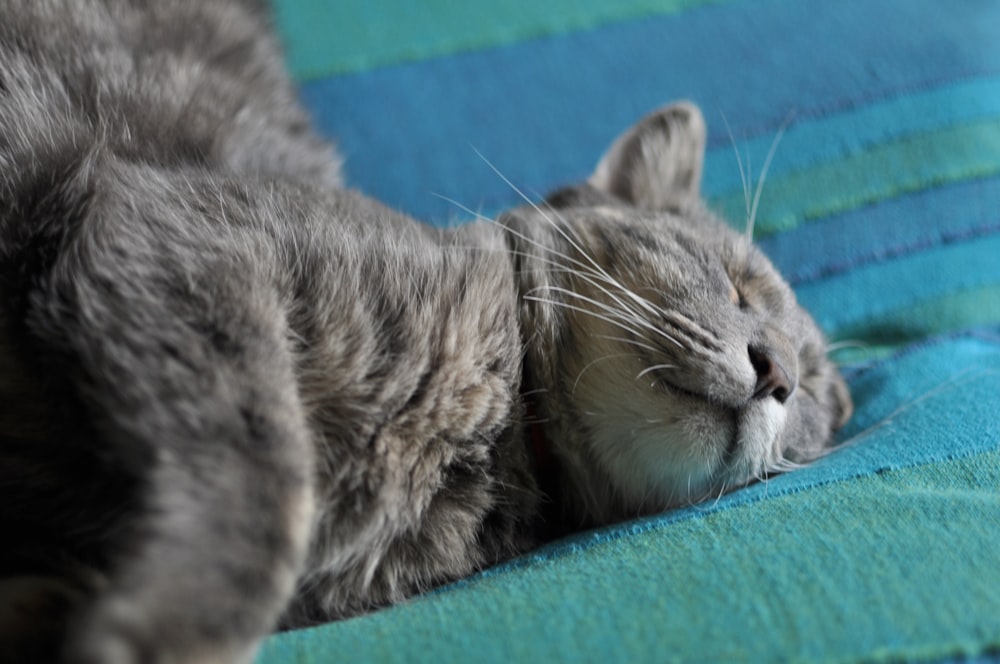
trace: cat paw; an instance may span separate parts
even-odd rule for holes
[[[223,637],[213,639],[198,633],[198,626],[190,624],[176,625],[150,619],[149,613],[138,608],[108,602],[89,615],[72,634],[63,652],[62,663],[70,664],[239,664],[252,662],[256,647],[255,641],[234,643],[234,639]]]

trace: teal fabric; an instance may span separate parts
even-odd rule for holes
[[[295,37],[287,45],[288,66],[302,80],[371,69],[376,67],[516,42],[565,31],[569,28],[580,29],[646,14],[669,12],[723,0],[621,0],[611,3],[600,0],[549,0],[544,3],[531,3],[518,0],[495,0],[485,3],[426,0],[417,4],[406,0],[380,0],[376,2],[330,2],[326,0],[298,0],[276,3],[275,12],[285,31]]]
[[[975,655],[987,648],[1000,648],[1000,598],[996,592],[1000,562],[996,541],[1000,500],[990,489],[1000,481],[998,453],[871,476],[854,482],[832,485],[673,523],[670,527],[605,540],[532,562],[361,620],[284,635],[267,642],[260,661],[328,662],[337,660],[402,662],[633,661],[891,661]]]
[[[579,535],[405,605],[353,620],[273,637],[265,646],[259,662],[325,662],[348,656],[354,661],[508,662],[513,661],[873,661],[922,660],[1000,652],[1000,448],[1000,424],[994,399],[1000,391],[1000,332],[983,330],[924,344],[852,374],[851,387],[866,407],[845,433],[845,448],[811,467],[729,495],[716,502]]]
[[[259,664],[341,661],[1000,661],[1000,38],[1000,3],[988,0],[945,3],[938,0],[630,0],[621,3],[509,0],[498,3],[406,3],[399,0],[271,0],[305,101],[321,130],[339,143],[350,185],[433,225],[459,224],[469,216],[447,198],[489,214],[522,201],[483,161],[481,154],[532,197],[586,176],[611,139],[640,116],[671,99],[690,98],[703,107],[710,131],[704,180],[706,198],[739,229],[747,220],[737,155],[754,182],[777,135],[782,134],[763,189],[754,235],[832,339],[832,354],[844,367],[858,408],[835,453],[811,466],[700,505],[572,537],[401,606],[332,625],[271,636],[258,657]]]

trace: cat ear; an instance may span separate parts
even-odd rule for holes
[[[637,207],[656,210],[672,209],[696,200],[699,196],[706,137],[706,131],[704,119],[698,107],[689,102],[683,101],[668,105],[648,115],[618,138],[603,157],[588,182],[596,189],[615,196]]]

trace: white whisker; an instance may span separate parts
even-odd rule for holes
[[[669,364],[660,364],[658,365],[653,365],[643,370],[636,376],[636,380],[651,372],[666,369],[674,369],[679,368],[675,365]]]
[[[588,263],[582,262],[570,256],[538,242],[526,235],[508,227],[501,227],[505,232],[509,233],[531,245],[539,248],[553,257],[565,260],[567,264],[559,263],[545,256],[532,255],[525,252],[511,251],[512,255],[535,259],[541,262],[561,269],[570,274],[580,277],[617,301],[624,306],[611,292],[599,284],[597,280],[619,289],[621,293],[635,299],[645,308],[657,314],[657,308],[650,302],[626,288],[605,271],[559,228],[556,223],[536,206],[533,207],[587,259]],[[476,217],[477,220],[495,225],[502,226],[495,220],[485,216],[450,198],[435,194],[439,198]],[[569,265],[579,268],[574,270]],[[516,192],[521,193],[511,185]]]
[[[682,346],[676,339],[641,316],[640,312],[627,304],[618,295],[607,288],[602,283],[615,288],[618,293],[654,315],[662,315],[662,310],[615,279],[595,260],[585,252],[580,244],[568,235],[562,227],[539,206],[534,203],[526,196],[484,156],[473,148],[477,155],[510,187],[536,210],[586,261],[585,263],[542,244],[525,235],[505,226],[504,230],[532,245],[540,248],[547,254],[566,261],[579,269],[575,270],[552,260],[546,256],[527,256],[558,268],[565,268],[567,272],[581,279],[606,295],[622,308],[622,313],[614,312],[619,316],[623,313],[628,313],[627,322],[637,324],[681,348]],[[459,203],[444,196],[438,196],[479,219],[497,224],[495,220],[487,218]],[[585,299],[585,297],[567,289],[561,289],[564,293]],[[555,215],[565,222],[556,211],[552,210]],[[594,304],[599,304],[592,300],[587,300]]]
[[[737,162],[744,197],[746,218],[750,219],[750,210],[751,206],[750,195],[750,183],[749,178],[744,168],[732,130],[725,113],[720,111],[730,139]]]
[[[528,295],[526,295],[524,299],[567,309],[592,316],[598,319],[602,320],[623,330],[641,337],[641,335],[638,331],[625,325],[621,322],[599,314],[588,309],[555,300]]]
[[[867,349],[871,345],[861,340],[842,340],[842,341],[831,343],[826,346],[826,352],[831,353],[842,349],[849,348]]]
[[[818,458],[824,456],[848,446],[853,445],[870,436],[883,427],[891,425],[896,417],[926,400],[943,392],[955,389],[964,384],[988,375],[999,373],[995,369],[983,369],[976,371],[970,368],[961,372],[942,384],[928,391],[916,398],[902,404],[881,420],[859,432],[850,438],[833,447],[826,449]]]
[[[648,344],[645,344],[637,340],[624,337],[619,337],[607,335],[600,335],[594,334],[594,338],[604,339],[629,344],[654,353],[660,353],[661,350]]]
[[[631,355],[627,353],[619,353],[617,354],[610,354],[599,357],[591,361],[580,370],[571,390],[571,394],[574,395],[581,379],[586,371],[598,363],[609,359],[613,359],[623,357],[628,357]]]
[[[621,311],[610,306],[571,290],[555,286],[542,286],[533,290],[544,290],[561,293],[590,303],[618,319],[624,322],[631,323],[654,333],[679,347],[683,348],[682,344],[675,339],[665,331],[643,318],[639,317],[637,313],[630,310]],[[611,293],[607,293],[610,297],[614,297]]]
[[[774,156],[782,138],[794,117],[794,113],[790,113],[779,129],[774,138],[765,159],[758,181],[747,223],[746,234],[747,238],[752,240],[756,216],[764,183]]]
[[[508,178],[481,153],[473,148],[476,153],[498,177],[525,201],[588,262],[597,275],[606,279],[609,283],[618,287],[624,295],[631,297],[636,303],[654,313],[658,310],[645,299],[626,288],[611,276],[598,262],[585,251],[578,240],[573,239],[566,231],[564,227],[559,224],[544,210],[530,199]],[[550,212],[562,221],[566,227],[570,227],[557,211],[550,208]]]

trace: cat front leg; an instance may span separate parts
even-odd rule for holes
[[[61,254],[43,274],[34,276],[24,315],[25,334],[50,379],[70,384],[65,392],[78,401],[84,425],[93,431],[91,444],[136,485],[134,504],[120,506],[126,515],[114,539],[109,540],[107,583],[72,616],[62,658],[75,664],[250,662],[258,640],[272,628],[292,593],[305,556],[313,518],[312,452],[306,418],[295,388],[295,371],[279,295],[257,276],[258,261],[250,261],[237,270],[231,256],[193,243],[158,246],[121,228],[106,236],[83,229],[75,238],[63,238]]]

